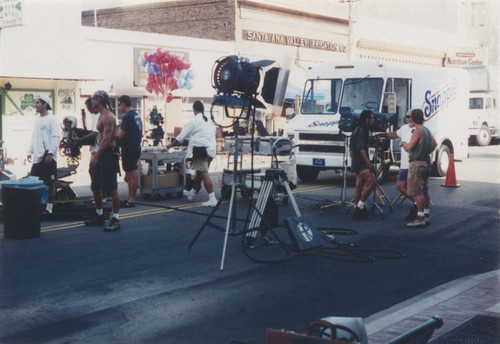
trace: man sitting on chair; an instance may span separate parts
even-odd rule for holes
[[[353,202],[355,205],[355,209],[353,215],[353,219],[360,219],[364,220],[369,219],[370,215],[365,207],[365,203],[369,195],[376,186],[376,181],[372,171],[373,171],[373,164],[370,162],[368,152],[368,139],[370,127],[373,125],[374,117],[373,112],[369,110],[364,110],[360,115],[358,126],[355,128],[351,137],[350,145],[351,161],[351,171],[356,173],[356,182]]]

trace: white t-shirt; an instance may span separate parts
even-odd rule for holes
[[[57,157],[60,143],[60,128],[54,115],[49,114],[45,116],[38,116],[35,118],[32,135],[32,139],[27,154],[33,154],[33,163],[39,163],[41,162],[45,152],[47,149],[52,154],[52,158],[57,161]]]
[[[198,113],[193,119],[188,122],[181,132],[176,138],[177,141],[181,143],[188,138],[189,138],[188,152],[192,152],[192,147],[197,146],[202,146],[207,148],[207,152],[210,157],[215,157],[216,151],[216,128],[214,123],[207,115],[207,121],[205,121],[201,113]]]
[[[98,120],[100,115],[99,113],[94,113],[96,114],[90,114],[92,115],[91,130],[93,132],[98,132],[97,127]],[[96,153],[98,149],[98,142],[99,144],[98,138],[98,134],[95,138],[95,144],[90,146],[89,149],[91,153]]]
[[[414,129],[407,124],[405,124],[399,128],[396,132],[399,138],[401,138],[401,141],[409,143]],[[407,151],[403,148],[401,146],[401,164],[400,169],[408,169],[409,167],[409,155]]]

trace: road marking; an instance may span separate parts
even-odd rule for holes
[[[188,209],[198,207],[201,205],[201,201],[200,203],[194,203],[181,206],[174,208],[173,207],[168,209],[164,208],[158,209],[159,208],[138,211],[119,215],[121,219],[125,219],[138,217],[158,214],[166,212],[170,212],[179,209]],[[73,222],[54,225],[43,227],[41,229],[41,233],[81,227],[86,227],[82,221],[76,221],[78,222]],[[334,188],[339,187],[334,185],[322,185],[318,186],[311,186],[293,190],[292,193],[299,193],[318,190],[323,189]],[[0,234],[0,239],[4,239],[4,234]]]

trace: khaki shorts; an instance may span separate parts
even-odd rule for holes
[[[208,171],[212,158],[206,157],[207,158],[197,159],[193,158],[192,169],[195,171],[199,171],[201,172]]]
[[[408,176],[408,185],[407,183],[408,190],[408,194],[411,196],[426,194],[428,193],[428,180],[430,173],[430,169],[426,161],[413,161],[409,163]]]

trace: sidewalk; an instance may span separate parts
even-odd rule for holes
[[[485,315],[500,318],[500,295],[499,282],[500,270],[495,270],[487,273],[465,277],[442,285],[378,313],[372,315],[364,319],[366,329],[370,344],[382,344],[422,324],[433,316],[440,316],[444,321],[443,327],[435,331],[432,340],[452,330],[459,325],[477,315]]]

